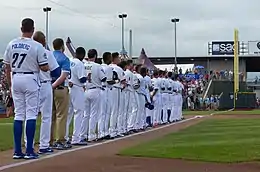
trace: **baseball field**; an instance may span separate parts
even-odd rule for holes
[[[260,172],[260,138],[260,110],[254,110],[250,111],[231,111],[227,112],[221,111],[184,111],[186,120],[176,123],[165,125],[132,135],[113,140],[106,141],[95,143],[85,147],[76,147],[71,150],[60,152],[45,156],[37,160],[25,161],[15,161],[11,159],[12,149],[12,119],[0,119],[0,171],[10,172],[33,171],[42,172],[47,170],[49,172],[68,172],[72,171],[83,172],[87,171],[96,172],[119,172],[123,171],[128,172],[167,172],[171,171],[182,172]],[[40,123],[38,121],[36,137],[38,141]]]

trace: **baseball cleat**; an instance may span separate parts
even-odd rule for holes
[[[88,145],[88,142],[85,140],[81,140],[80,142],[76,143],[72,143],[72,145],[79,146],[83,146]]]
[[[24,157],[24,159],[28,160],[32,159],[36,159],[39,158],[39,155],[35,153],[26,153]]]
[[[53,153],[54,151],[50,148],[46,148],[44,149],[39,149],[38,154],[44,154]]]
[[[14,153],[13,155],[13,159],[23,159],[25,155],[26,154],[20,153]]]

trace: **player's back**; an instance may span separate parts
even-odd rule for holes
[[[168,91],[171,93],[173,90],[173,86],[174,88],[173,84],[174,86],[173,80],[170,78],[166,79],[168,80]]]
[[[12,72],[20,73],[31,72],[37,73],[40,71],[39,66],[40,63],[38,55],[39,55],[39,51],[40,51],[44,50],[42,45],[39,43],[29,38],[25,38],[21,37],[22,38],[17,38],[11,41],[8,45],[7,49],[6,54],[10,59],[10,63],[12,70]],[[42,55],[47,59],[47,56],[45,50]]]
[[[168,84],[166,78],[161,78],[160,81],[160,86],[162,91],[165,92],[168,86]]]
[[[110,66],[106,64],[101,64],[102,67],[104,71],[107,78],[107,81],[112,81],[113,79],[113,68]]]
[[[132,75],[134,75],[131,71],[127,69],[125,72],[125,77],[127,81],[127,83],[130,87],[130,89],[131,89],[134,83],[134,76]]]
[[[124,80],[125,78],[124,70],[120,67],[114,64],[109,65],[113,68],[113,72],[114,70],[117,74],[120,81]],[[118,83],[114,84],[114,86],[118,87],[122,87],[121,83]]]
[[[103,69],[100,64],[98,64],[94,62],[89,61],[85,63],[85,67],[88,77],[87,88],[100,87],[102,87],[102,83],[101,80],[105,77],[105,73]]]
[[[135,74],[140,82],[140,87],[138,91],[137,92],[144,94],[146,93],[146,82],[143,76],[142,76],[138,73],[136,74]]]
[[[83,63],[83,62],[76,58],[72,58],[74,59],[70,59],[71,68],[71,72],[70,76],[71,74],[69,81],[70,81],[75,85],[79,86],[83,86],[84,84],[80,82],[80,78],[85,76],[83,74],[85,71],[85,67]]]

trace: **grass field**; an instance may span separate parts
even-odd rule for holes
[[[120,155],[145,157],[168,158],[172,158],[193,160],[215,162],[234,162],[249,161],[260,160],[260,119],[210,119],[176,133],[171,134],[159,139],[130,148],[123,150],[119,153]]]
[[[13,145],[13,136],[12,132],[13,128],[12,124],[13,122],[13,118],[0,118],[0,151],[11,149]],[[212,113],[214,113],[214,111],[183,111],[183,114],[186,115],[208,115]],[[260,110],[253,110],[251,111],[236,111],[226,112],[223,114],[231,114],[229,115],[236,114],[249,114],[247,115],[254,114],[259,114],[260,116]],[[40,120],[38,120],[37,122],[36,139],[34,140],[38,141],[39,140],[39,136]],[[220,111],[215,111],[215,112],[219,113],[223,113]],[[71,127],[70,132],[72,129],[72,124]]]
[[[250,115],[257,115],[259,114],[260,116],[260,109],[255,109],[257,110],[247,110],[249,111],[240,110],[225,112],[227,111],[210,111],[212,110],[208,111],[186,111],[188,110],[183,111],[183,115],[208,115],[212,113],[223,114],[228,115],[232,115],[236,114],[237,115],[241,114],[245,115],[243,114]]]
[[[8,150],[13,148],[13,118],[2,118],[4,119],[0,119],[0,151]],[[35,138],[36,144],[39,140],[40,130],[40,119],[37,120],[37,125],[36,129]],[[72,126],[71,124],[70,133],[72,133]]]

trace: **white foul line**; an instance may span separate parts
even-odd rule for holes
[[[6,169],[12,168],[24,165],[39,161],[43,161],[42,160],[51,158],[65,154],[72,152],[74,152],[80,150],[87,149],[93,147],[99,146],[105,144],[106,144],[120,140],[128,138],[139,135],[143,135],[143,134],[169,127],[173,125],[179,124],[182,123],[199,118],[202,118],[208,116],[206,115],[202,116],[197,116],[187,119],[177,122],[173,123],[163,126],[162,126],[138,133],[133,134],[119,138],[114,139],[112,140],[108,140],[103,142],[92,144],[94,145],[90,145],[79,147],[74,149],[66,150],[49,155],[44,156],[39,158],[40,159],[29,160],[20,162],[7,165],[3,166],[0,167],[0,171],[2,171]]]

